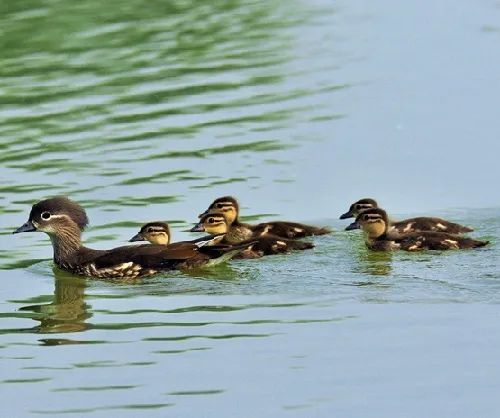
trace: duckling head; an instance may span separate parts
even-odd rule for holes
[[[51,235],[71,234],[79,236],[88,224],[88,219],[85,210],[78,204],[63,196],[59,196],[41,201],[32,206],[28,221],[12,233],[31,232],[41,231]]]
[[[200,218],[209,213],[221,213],[225,215],[228,223],[230,225],[236,221],[238,217],[239,211],[239,205],[237,201],[234,197],[230,196],[224,196],[214,200],[205,212],[199,215],[199,219]]]
[[[387,228],[389,224],[388,217],[386,213],[383,209],[377,208],[373,208],[371,209],[367,209],[359,213],[357,217],[355,223],[360,226],[360,227],[370,239],[374,239],[381,236],[387,232]]]
[[[163,222],[151,222],[142,226],[139,232],[130,239],[129,242],[142,241],[148,241],[152,244],[161,245],[168,245],[170,242],[170,237],[171,237],[169,225]]]
[[[369,198],[363,198],[352,204],[351,205],[348,211],[340,216],[340,219],[355,218],[360,212],[364,210],[373,208],[377,208],[378,206],[377,202],[373,199]],[[354,227],[350,229],[355,229]]]
[[[223,234],[227,233],[229,228],[228,225],[228,221],[225,213],[209,212],[201,216],[199,223],[192,228],[190,232],[206,232],[212,235]]]

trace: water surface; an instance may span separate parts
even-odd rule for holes
[[[500,5],[495,1],[422,3],[389,1],[158,1],[31,1],[3,0],[0,18],[0,242],[0,369],[1,416],[11,416],[219,416],[497,417],[500,383],[498,365],[500,283],[498,241],[500,234],[498,181],[498,130]],[[33,202],[57,194],[66,194],[84,205],[92,222],[84,241],[98,249],[125,243],[145,220],[170,221],[177,240],[193,237],[184,231],[213,198],[227,194],[238,196],[246,220],[287,219],[332,226],[336,233],[314,239],[317,247],[310,252],[230,263],[208,271],[174,272],[130,283],[81,279],[54,268],[49,240],[42,234],[9,234],[26,220]],[[491,246],[477,251],[410,254],[378,254],[367,251],[358,232],[344,233],[345,223],[337,219],[352,201],[365,196],[377,197],[395,218],[431,213],[475,227],[474,236],[491,240]]]

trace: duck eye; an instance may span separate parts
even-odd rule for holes
[[[361,218],[365,221],[368,221],[369,220],[369,216],[368,215],[365,215]]]
[[[153,232],[153,228],[149,227],[147,230],[148,233],[152,233]]]
[[[51,217],[51,213],[46,211],[41,214],[41,218],[44,220],[49,220]]]
[[[214,218],[209,218],[208,221],[211,225],[212,224],[215,222]]]
[[[218,203],[217,205],[216,203],[216,208],[220,209],[224,206],[220,203]]]

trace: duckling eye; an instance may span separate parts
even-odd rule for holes
[[[215,222],[214,218],[209,218],[208,221],[211,225],[212,224]]]
[[[51,213],[46,211],[41,214],[41,218],[44,220],[49,220],[51,217]]]
[[[368,221],[369,220],[369,216],[368,215],[365,215],[361,218],[365,221]]]
[[[152,229],[151,227],[147,229],[148,234],[149,233],[152,233],[153,231],[153,227]]]
[[[220,209],[224,207],[223,206],[221,203],[217,203],[219,204],[216,204],[216,208]]]

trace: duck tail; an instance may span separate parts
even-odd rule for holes
[[[476,242],[475,240],[475,246],[478,247],[483,247],[489,244],[491,242],[489,241],[481,241],[477,240]]]
[[[306,241],[294,240],[291,240],[287,241],[287,249],[292,250],[304,250],[314,248],[315,245],[311,242]]]
[[[317,228],[313,233],[315,235],[322,235],[329,234],[333,232],[331,228],[327,227],[319,227],[321,228]]]
[[[237,255],[246,250],[249,250],[257,241],[252,241],[240,244],[232,245],[219,245],[205,246],[201,248],[211,257],[205,266],[209,267],[224,263],[230,260]]]
[[[218,257],[214,258],[212,258],[203,266],[206,267],[212,267],[217,265],[222,264],[230,260],[239,253],[242,251],[239,249],[235,249],[227,252],[221,253],[223,254]]]

